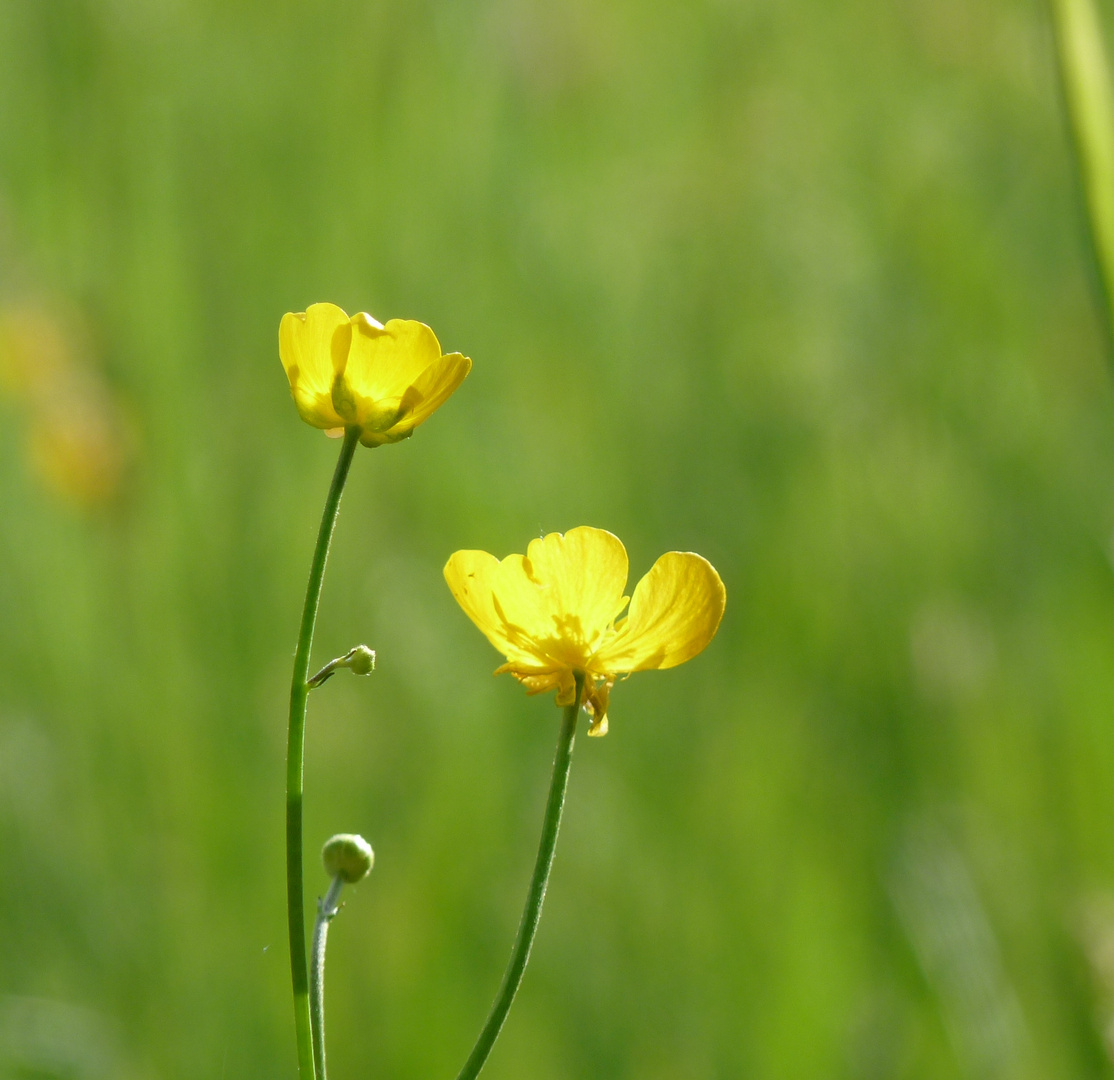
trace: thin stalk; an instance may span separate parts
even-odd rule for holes
[[[509,963],[490,1013],[471,1053],[456,1080],[475,1080],[483,1067],[500,1032],[523,977],[539,922],[548,881],[553,862],[568,781],[584,677],[577,675],[574,703],[565,709],[559,735],[537,857],[523,913]]]
[[[303,887],[302,823],[304,744],[310,653],[327,557],[342,494],[359,436],[359,427],[347,428],[324,508],[310,570],[294,662],[290,698],[287,762],[287,818],[286,825],[288,922],[295,1021],[300,1080],[318,1080],[314,1060],[306,950]]]
[[[339,910],[339,897],[345,881],[338,875],[332,882],[324,900],[320,901],[312,939],[310,975],[310,1004],[313,1029],[313,1041],[318,1080],[326,1080],[326,1067],[324,1021],[324,977],[326,948],[329,925]]]
[[[1093,255],[1097,266],[1108,344],[1114,359],[1114,88],[1098,10],[1093,0],[1049,0],[1055,34],[1057,58],[1064,101],[1069,120],[1078,171],[1084,199]]]

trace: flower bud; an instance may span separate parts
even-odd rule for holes
[[[354,834],[336,834],[324,844],[322,851],[323,864],[327,874],[332,878],[339,878],[347,884],[355,884],[368,875],[374,864],[374,853],[369,843],[361,836]]]
[[[365,645],[361,644],[352,649],[346,656],[345,664],[355,675],[369,675],[375,668],[376,652]]]

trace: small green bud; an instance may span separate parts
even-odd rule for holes
[[[375,668],[376,652],[365,645],[361,644],[352,649],[347,655],[345,659],[346,666],[356,675],[369,675]]]
[[[347,884],[355,884],[368,875],[374,864],[374,853],[369,843],[357,834],[337,834],[329,839],[323,846],[322,857],[326,873],[332,878],[339,878]]]
[[[375,670],[376,652],[364,644],[356,646],[340,657],[333,659],[307,681],[307,689],[313,689],[323,684],[338,670],[343,667],[358,675],[369,675]]]

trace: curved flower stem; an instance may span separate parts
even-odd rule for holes
[[[557,745],[538,853],[522,917],[507,969],[490,1013],[471,1053],[456,1080],[474,1080],[480,1073],[500,1032],[523,977],[540,918],[549,876],[552,867],[571,763],[575,732],[583,686],[583,676],[577,674],[574,703],[565,709]]]
[[[304,743],[310,652],[327,556],[343,490],[359,436],[359,427],[347,428],[324,508],[312,561],[295,656],[290,697],[287,764],[287,809],[286,832],[287,866],[287,895],[290,955],[300,1080],[317,1080],[314,1062],[306,951],[303,888],[302,823]]]
[[[339,897],[345,881],[338,875],[332,882],[324,899],[318,902],[318,911],[312,938],[310,976],[310,1006],[313,1031],[313,1046],[318,1080],[326,1080],[325,1036],[324,1031],[324,980],[325,958],[329,924],[339,911]]]

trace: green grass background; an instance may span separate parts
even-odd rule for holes
[[[360,831],[375,844],[378,866],[332,927],[328,989],[331,1077],[454,1077],[499,983],[533,858],[559,712],[491,672],[500,659],[451,601],[440,567],[456,547],[518,552],[539,533],[592,523],[623,538],[637,579],[663,550],[700,550],[728,585],[728,613],[711,648],[681,669],[635,677],[614,691],[609,737],[578,743],[565,825],[534,960],[485,1078],[634,1080],[1111,1077],[1114,1068],[1114,399],[1044,9],[1036,0],[315,0],[0,0],[0,306],[34,301],[86,325],[92,366],[132,425],[132,464],[114,500],[83,511],[45,486],[26,455],[27,407],[0,399],[0,1076],[47,1080],[295,1077],[282,866],[285,696],[308,559],[337,446],[298,421],[277,356],[278,318],[317,300],[426,322],[476,366],[461,390],[408,444],[357,453],[326,581],[315,660],[366,641],[380,653],[374,678],[339,676],[311,698],[307,766],[308,899],[326,887],[314,850],[333,831]]]

